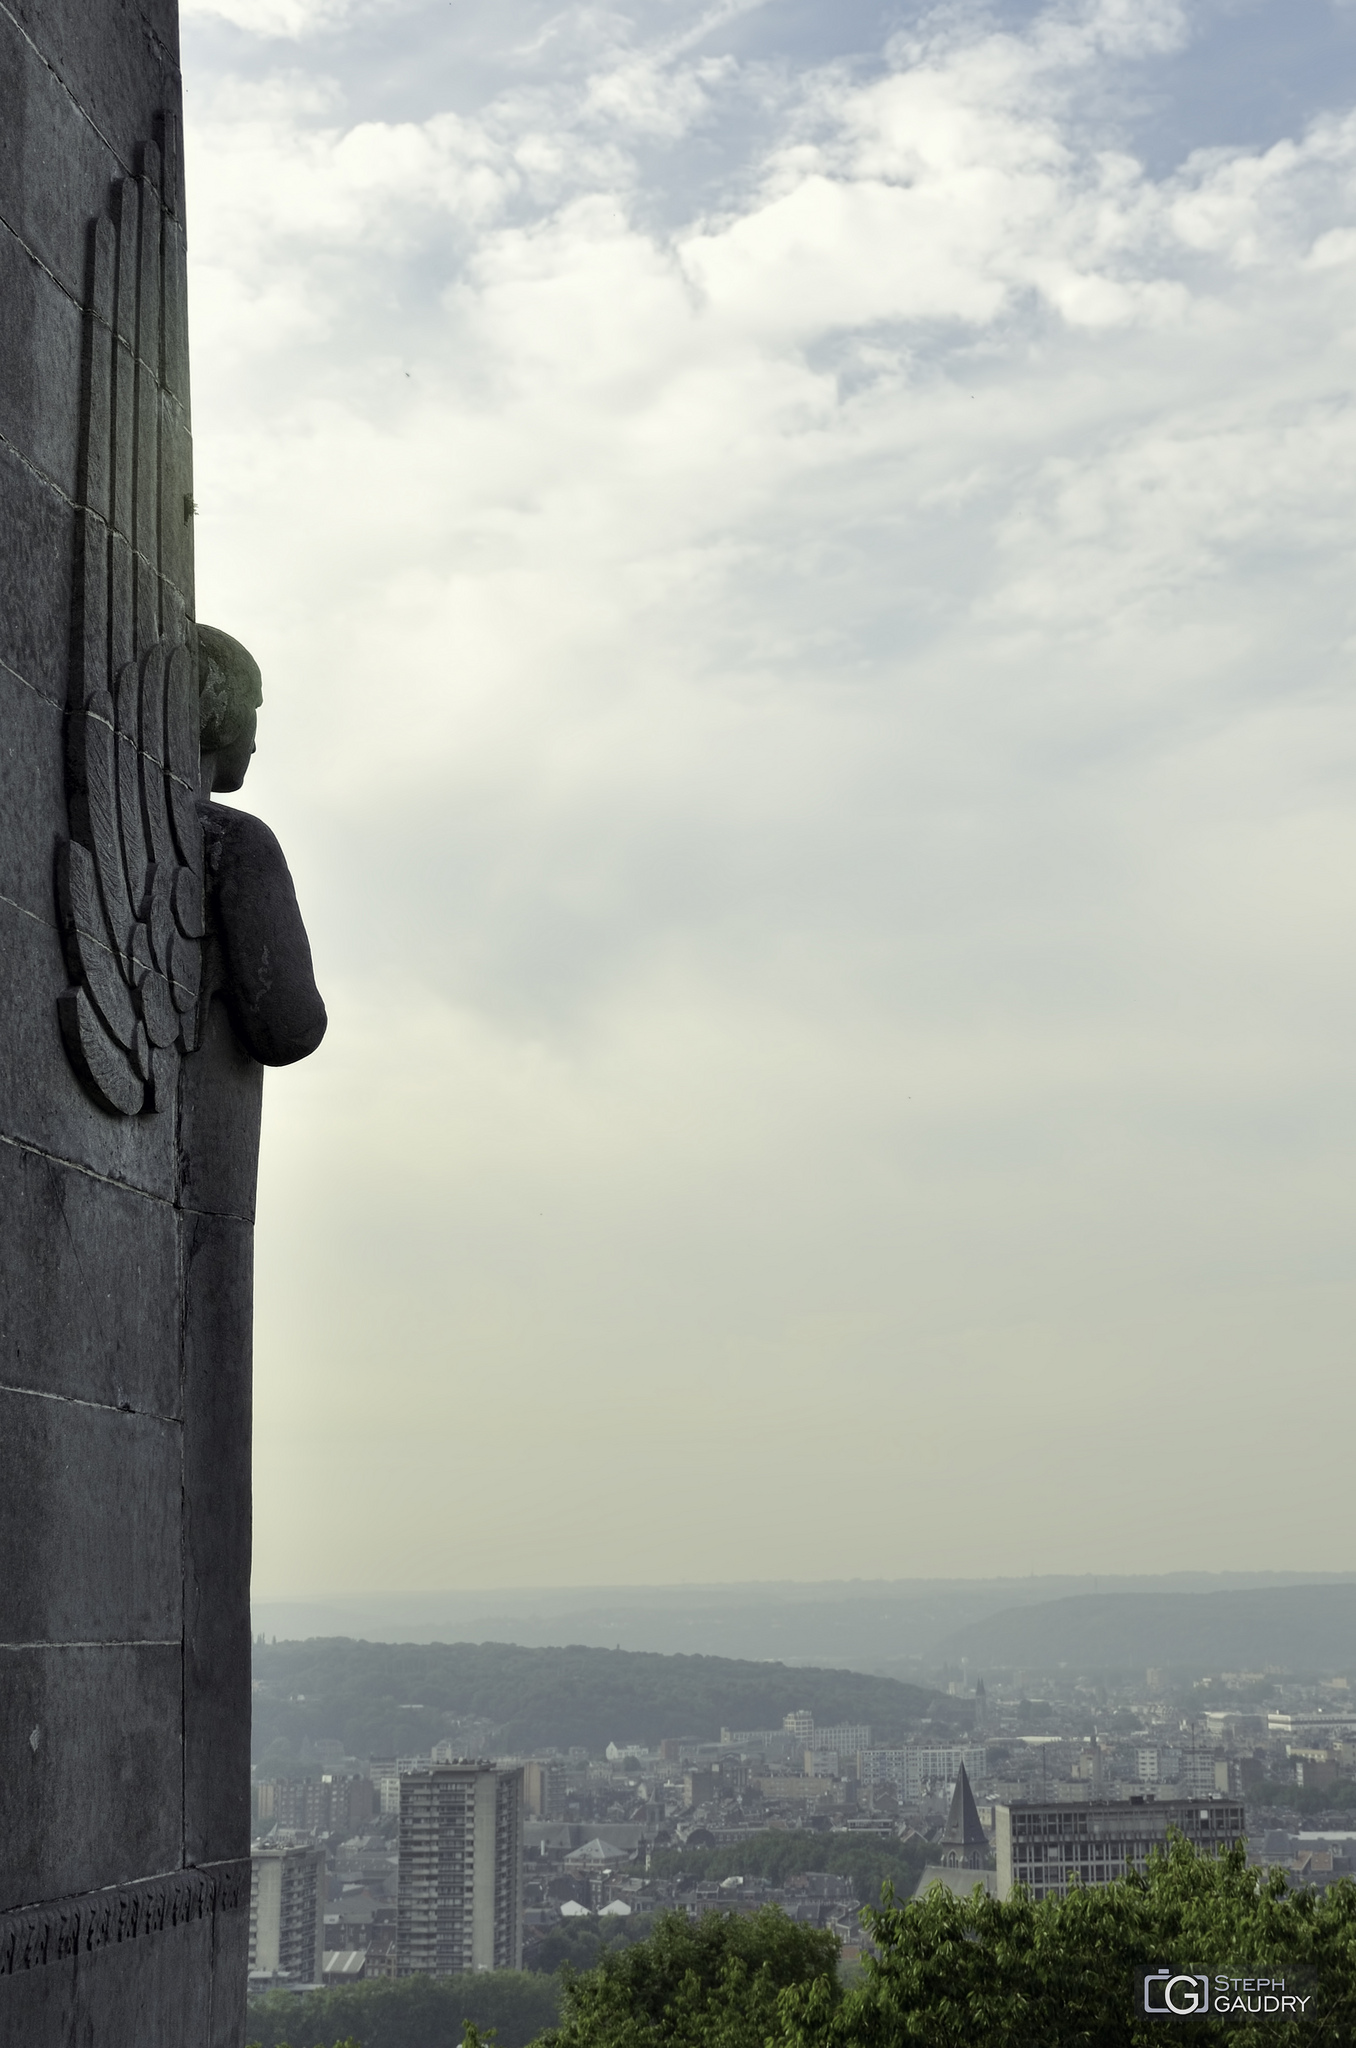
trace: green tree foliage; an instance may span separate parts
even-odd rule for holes
[[[654,1927],[653,1916],[637,1914],[629,1918],[592,1915],[564,1919],[533,1943],[523,1959],[532,1971],[554,1972],[568,1966],[578,1972],[592,1970],[610,1953],[649,1937]]]
[[[809,1871],[846,1875],[855,1881],[858,1898],[868,1903],[879,1899],[882,1885],[888,1880],[902,1893],[911,1892],[927,1859],[923,1845],[867,1836],[831,1835],[785,1830],[767,1830],[735,1846],[705,1850],[656,1851],[650,1865],[655,1875],[718,1881],[732,1875],[751,1875],[782,1887],[789,1877]]]
[[[363,2044],[351,2039],[333,2043],[333,2048],[363,2048]],[[328,2048],[326,2043],[317,2043],[315,2048]],[[278,2048],[290,2048],[290,2044],[282,2043]],[[249,2044],[249,2048],[254,2048],[254,2044]]]
[[[348,2040],[333,2043],[333,2048],[363,2048],[363,2044],[348,2038]],[[326,2043],[317,2043],[315,2048],[326,2048]],[[290,2044],[282,2043],[279,2048],[290,2048]],[[254,2048],[254,2044],[250,2044],[250,2048]]]
[[[486,1972],[460,1976],[383,1979],[308,1993],[272,1992],[250,2002],[246,2032],[251,2048],[287,2048],[287,2044],[319,2044],[322,2048],[459,2048],[467,2022],[497,2035],[499,2048],[524,2048],[556,2021],[561,1989],[557,1978],[525,1972]]]
[[[521,1753],[542,1746],[585,1746],[600,1755],[610,1739],[632,1738],[652,1743],[667,1735],[715,1736],[720,1727],[777,1727],[790,1707],[806,1706],[820,1723],[871,1722],[883,1740],[892,1740],[933,1705],[933,1694],[886,1677],[705,1656],[636,1653],[579,1647],[533,1648],[501,1644],[391,1644],[322,1638],[254,1647],[254,1677],[268,1688],[254,1697],[254,1755],[260,1759],[276,1742],[280,1758],[306,1738],[339,1738],[355,1756],[426,1751],[451,1717],[481,1716],[498,1726],[503,1747]]]
[[[764,2048],[777,2023],[780,1997],[796,1987],[814,1987],[819,2001],[814,2009],[830,2019],[840,1995],[836,1977],[837,1943],[833,1935],[792,1923],[774,1907],[747,1917],[710,1912],[694,1923],[678,1912],[660,1917],[651,1938],[608,1956],[588,1975],[564,1974],[562,2022],[545,2036],[539,2048]]]
[[[1288,1889],[1280,1873],[1264,1878],[1247,1865],[1241,1848],[1213,1860],[1179,1840],[1142,1875],[1037,1904],[1021,1893],[1002,1903],[978,1893],[959,1899],[938,1885],[920,1902],[887,1905],[864,1916],[876,1950],[859,1984],[835,2002],[818,1983],[794,1985],[782,1996],[773,2048],[1164,2048],[1160,2023],[1135,2017],[1134,1971],[1143,1967],[1279,1975],[1307,1965],[1318,1972],[1317,2019],[1309,2023],[1206,2021],[1186,2022],[1186,2038],[1204,2048],[1262,2048],[1262,2044],[1293,2043],[1295,2048],[1346,2048],[1356,2037],[1356,1886],[1344,1882],[1325,1893]]]

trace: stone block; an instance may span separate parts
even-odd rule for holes
[[[57,702],[25,685],[8,669],[0,668],[0,895],[41,922],[58,925],[54,866],[57,836],[64,821],[65,803],[63,714]]]
[[[249,1916],[249,1865],[245,1862],[203,1870],[182,1870],[111,1891],[35,1904],[24,1912],[0,1913],[0,2039],[33,2048],[41,2044],[119,2048],[238,2048],[243,2039]]]
[[[68,1957],[0,1979],[0,2039],[18,2044],[88,2044],[98,2048],[216,2048],[210,2029],[212,1985],[212,1924],[200,1921],[103,1948],[92,1956]],[[230,2048],[237,2048],[240,2036],[230,2039]]]
[[[180,1634],[182,1609],[180,1568],[181,1428],[176,1422],[27,1393],[0,1390],[0,1552],[6,1563],[0,1578],[0,1641],[57,1643],[167,1640]]]
[[[0,132],[6,146],[0,151],[0,218],[28,246],[75,302],[83,304],[88,222],[107,205],[111,183],[125,168],[40,52],[48,38],[30,28],[28,35],[6,10],[0,9]],[[42,9],[44,14],[78,23],[82,8]]]
[[[175,1120],[172,1111],[127,1118],[96,1109],[75,1075],[61,1038],[55,1006],[69,979],[57,930],[0,900],[0,956],[6,967],[0,978],[0,1041],[6,1056],[0,1064],[0,1132],[28,1147],[168,1200],[173,1198],[176,1177]]]
[[[213,1923],[213,1951],[209,2032],[209,2048],[239,2048],[246,2037],[249,1947],[248,1882],[243,1907],[232,1912],[218,1912]]]
[[[0,1142],[0,1213],[6,1220],[0,1236],[0,1384],[173,1418],[181,1415],[177,1215],[168,1203],[116,1186],[38,1153]]]
[[[74,509],[57,491],[20,462],[11,448],[0,442],[0,665],[58,704],[65,706],[72,610],[75,527]]]
[[[110,1885],[181,1864],[182,1650],[173,1645],[0,1646],[0,1783],[4,1788],[5,1825],[0,1832],[0,1910]]]
[[[69,497],[76,497],[81,381],[82,317],[76,302],[52,280],[12,232],[0,225],[0,357],[11,367],[0,384],[0,433]]]
[[[248,1854],[250,1669],[252,1227],[224,1216],[184,1216],[185,1349],[184,1354],[184,1851],[191,1861],[206,1862]]]
[[[179,70],[178,0],[82,0],[80,7],[54,6],[51,0],[9,0],[14,12],[34,39],[66,89],[127,162],[134,143],[151,132],[151,118],[165,105],[179,105]]]

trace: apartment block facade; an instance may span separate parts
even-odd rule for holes
[[[397,1971],[399,1975],[438,1974],[521,1967],[523,1911],[523,1769],[469,1760],[406,1774],[400,1777],[399,1882],[397,1916]]]
[[[323,1982],[324,1922],[326,1898],[326,1861],[324,1849],[307,1847],[287,1848],[257,1847],[252,1851],[249,1933],[249,1971],[283,1977],[298,1985]]]
[[[955,1783],[963,1769],[972,1782],[982,1782],[988,1770],[984,1745],[959,1746],[918,1746],[862,1748],[857,1757],[857,1777],[862,1786],[893,1784],[902,1803],[917,1802],[930,1790]]]
[[[1145,1866],[1151,1851],[1166,1849],[1170,1832],[1177,1831],[1203,1852],[1217,1854],[1247,1835],[1243,1803],[1226,1798],[1162,1799],[1132,1797],[1124,1801],[1088,1802],[1015,1802],[997,1807],[995,1815],[999,1897],[1007,1898],[1019,1883],[1036,1899],[1065,1896],[1072,1887],[1107,1883]]]

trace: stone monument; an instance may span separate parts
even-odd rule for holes
[[[237,2048],[243,2040],[249,1897],[249,1666],[251,1258],[262,1066],[301,1059],[319,1043],[326,1021],[285,861],[266,826],[210,797],[239,788],[253,748],[260,672],[236,640],[195,622],[177,0],[0,0],[0,1344],[0,2042],[38,2048]]]

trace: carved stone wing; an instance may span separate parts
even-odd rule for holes
[[[82,1080],[105,1109],[128,1116],[159,1109],[172,1100],[178,1057],[196,1044],[203,922],[203,843],[196,805],[199,748],[196,667],[192,651],[191,447],[187,411],[185,269],[177,133],[167,116],[164,155],[154,143],[144,145],[140,175],[114,185],[109,213],[92,223],[85,330],[82,469],[73,661],[67,736],[67,776],[71,839],[58,850],[58,898],[72,982],[57,1005],[67,1051]]]

